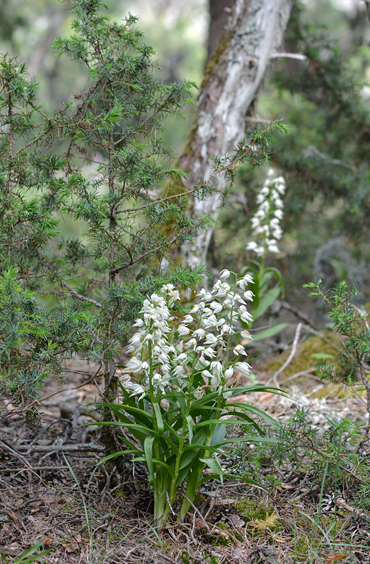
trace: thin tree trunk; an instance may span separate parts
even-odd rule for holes
[[[30,77],[33,78],[37,75],[42,65],[49,48],[57,36],[59,30],[68,14],[68,5],[65,4],[51,17],[48,23],[47,31],[41,39],[29,60],[27,69]]]
[[[184,184],[189,187],[205,181],[209,181],[213,173],[211,158],[226,156],[242,140],[246,132],[246,117],[252,113],[257,94],[273,52],[280,47],[294,0],[235,0],[232,13],[223,38],[207,67],[197,102],[194,120],[185,149],[180,159],[180,167],[189,174]],[[211,229],[201,232],[192,242],[185,242],[180,251],[183,263],[193,267],[206,262],[206,256],[212,233]],[[194,199],[191,211],[192,217],[201,217],[208,213],[217,220],[221,195],[216,193],[205,200]],[[222,193],[226,186],[224,178],[220,177],[213,181],[217,184],[218,191]]]

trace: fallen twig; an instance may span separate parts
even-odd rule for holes
[[[65,452],[69,452],[104,451],[105,447],[91,443],[86,444],[56,445],[26,445],[22,444],[17,446],[18,451],[26,452],[28,454],[35,452],[44,452],[57,453],[61,451]],[[12,449],[14,452],[18,453]]]
[[[47,470],[55,470],[59,471],[61,469],[66,469],[69,467],[64,465],[58,466],[53,465],[55,466],[48,465],[50,466],[34,466],[33,465],[32,470],[36,471]],[[0,473],[6,473],[17,472],[17,473],[21,472],[30,471],[29,467],[23,468],[15,468],[9,467],[7,468],[0,468]]]
[[[344,500],[340,499],[337,499],[336,502],[337,505],[354,514],[363,517],[367,517],[365,518],[370,519],[370,515],[360,511],[359,510],[358,508],[355,508],[347,504]]]
[[[315,327],[313,323],[306,315],[295,308],[285,301],[280,301],[279,303],[281,308],[286,310],[290,312],[307,325],[312,329],[315,330]]]
[[[293,343],[291,352],[289,356],[285,362],[274,374],[270,379],[267,384],[267,385],[273,382],[276,387],[280,389],[280,386],[277,379],[280,374],[285,370],[292,360],[296,352],[297,347],[300,335],[300,332],[302,327],[302,323],[300,322],[297,326],[297,327]]]

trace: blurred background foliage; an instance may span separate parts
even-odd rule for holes
[[[302,283],[321,277],[329,287],[344,278],[358,286],[369,300],[369,249],[370,181],[369,160],[370,138],[370,25],[365,3],[359,0],[306,0],[295,5],[286,36],[285,51],[304,55],[306,59],[277,58],[272,60],[270,71],[256,105],[250,127],[255,127],[280,118],[290,131],[290,135],[274,134],[270,139],[271,165],[284,175],[287,183],[281,252],[274,260],[285,276],[288,300],[302,301]],[[86,77],[82,68],[65,58],[56,58],[52,46],[57,35],[68,36],[72,17],[65,4],[57,0],[3,0],[0,4],[0,51],[19,57],[27,63],[30,75],[40,83],[40,100],[49,111],[55,109],[84,88]],[[209,9],[207,0],[189,0],[185,4],[174,0],[109,0],[107,14],[110,19],[120,20],[129,12],[140,18],[139,25],[146,42],[154,47],[160,68],[158,77],[166,82],[189,80],[201,83],[207,52]],[[245,248],[250,236],[250,220],[255,210],[255,197],[263,182],[266,170],[242,168],[232,194],[221,213],[211,244],[208,260],[210,268],[227,268],[239,271],[250,258]],[[171,141],[177,154],[181,154],[191,122],[191,107],[183,109],[185,119],[171,118],[165,124],[164,141]],[[78,225],[65,224],[66,235],[79,231]]]

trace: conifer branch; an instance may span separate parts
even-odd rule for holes
[[[69,291],[76,299],[90,303],[100,308],[102,307],[102,304],[91,298],[89,298],[80,294],[67,282],[62,278],[61,277],[57,277],[60,284],[68,289]],[[51,270],[54,271],[53,267],[52,266],[48,260],[39,253],[40,258],[43,263]]]

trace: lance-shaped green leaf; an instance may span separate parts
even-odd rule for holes
[[[253,341],[257,341],[269,338],[277,334],[286,328],[287,324],[285,323],[280,323],[266,329],[253,333]]]
[[[226,433],[226,425],[223,423],[219,423],[221,424],[217,424],[213,433],[211,440],[211,446],[221,442],[224,438]]]
[[[153,445],[155,438],[153,437],[146,437],[144,441],[143,450],[144,448],[144,455],[143,459],[145,462],[148,469],[149,477],[149,482],[154,488],[155,484],[155,474],[153,462]],[[136,459],[140,461],[140,458]]]
[[[270,424],[275,427],[280,427],[279,422],[262,410],[250,404],[238,402],[230,402],[227,407],[231,409],[229,410],[232,412],[231,408],[235,408],[241,411],[239,412],[247,411],[256,415],[263,419]],[[237,414],[241,416],[241,413]],[[284,395],[286,394],[281,394]]]
[[[161,408],[159,404],[158,403],[154,403],[153,406],[153,410],[155,415],[157,426],[158,432],[161,436],[164,432],[164,425],[161,412]]]
[[[255,320],[262,316],[266,311],[277,299],[281,293],[281,288],[277,284],[276,286],[267,291],[263,297],[260,301],[258,308],[253,312],[253,316]]]
[[[224,474],[217,456],[213,457],[215,458],[207,458],[205,459],[201,458],[200,460],[212,470],[219,478],[222,484],[223,482],[223,478]]]

